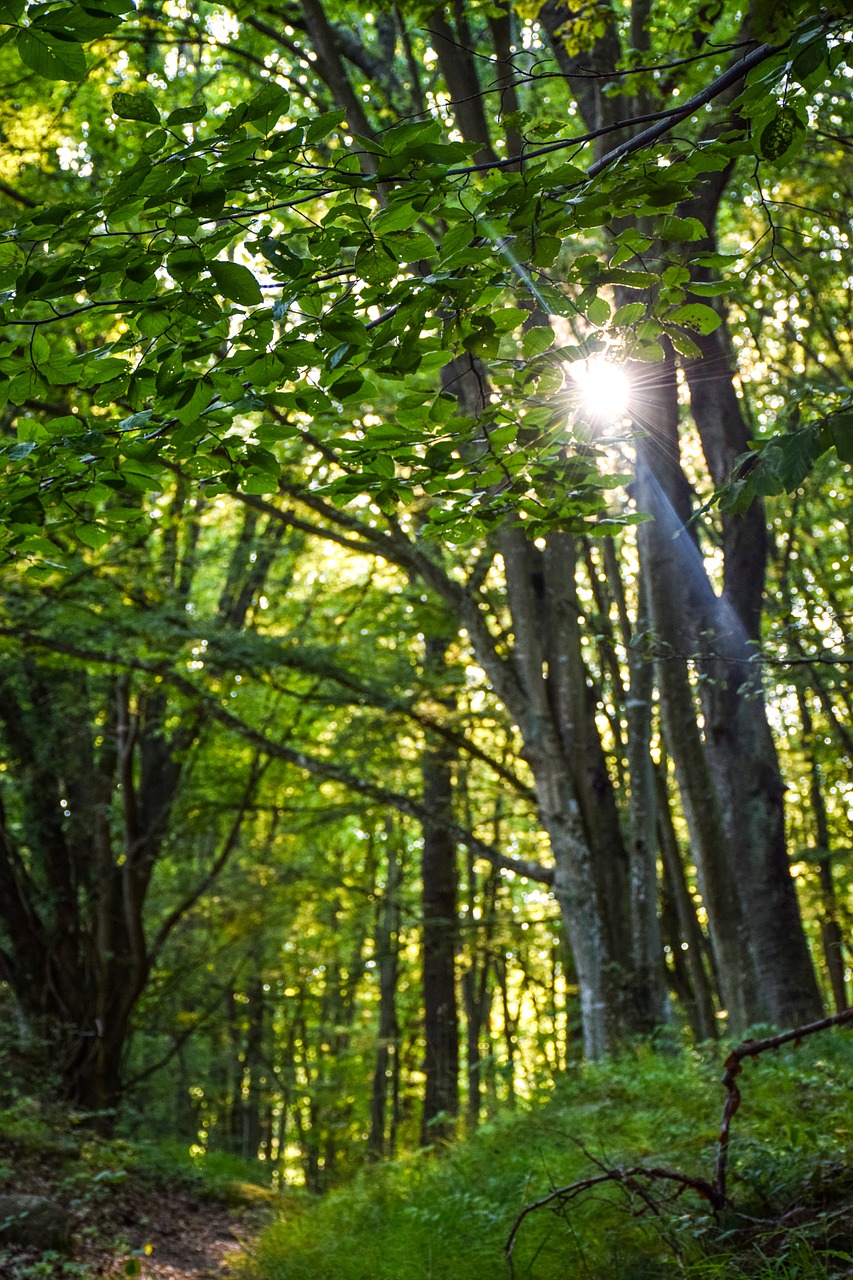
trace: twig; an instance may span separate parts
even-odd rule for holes
[[[753,1058],[770,1049],[775,1049],[792,1042],[797,1044],[806,1037],[835,1026],[853,1023],[853,1006],[837,1014],[761,1040],[745,1040],[727,1056],[722,1082],[727,1090],[718,1142],[713,1182],[661,1167],[640,1166],[624,1169],[618,1167],[608,1168],[579,1142],[577,1144],[587,1159],[598,1166],[603,1172],[554,1190],[521,1210],[515,1219],[504,1247],[510,1278],[514,1278],[513,1251],[520,1228],[529,1214],[550,1206],[561,1209],[591,1188],[607,1183],[616,1183],[640,1198],[649,1210],[661,1217],[660,1206],[643,1183],[669,1182],[677,1187],[676,1196],[689,1189],[709,1203],[716,1215],[726,1206],[726,1179],[731,1123],[740,1105],[741,1097],[737,1082],[744,1058]]]
[[[803,1038],[837,1025],[853,1022],[853,1006],[840,1013],[758,1041],[746,1039],[730,1053],[725,1062],[722,1082],[727,1092],[723,1110],[717,1152],[713,1185],[717,1208],[722,1208],[726,1200],[726,1181],[731,1122],[740,1105],[741,1096],[737,1081],[744,1058],[753,1058],[770,1049],[776,1049],[789,1042],[799,1043]]]
[[[645,1189],[638,1184],[637,1179],[644,1179],[649,1182],[668,1181],[676,1184],[683,1190],[693,1190],[704,1199],[712,1201],[714,1188],[706,1180],[659,1167],[638,1166],[625,1169],[617,1167],[555,1190],[521,1210],[514,1222],[504,1248],[511,1279],[514,1275],[512,1255],[519,1229],[529,1214],[552,1204],[562,1207],[593,1187],[610,1182],[615,1182],[640,1195],[646,1205],[659,1215],[660,1211]]]

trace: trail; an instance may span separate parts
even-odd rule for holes
[[[69,1257],[43,1253],[34,1247],[0,1250],[0,1280],[30,1280],[37,1266],[39,1275],[54,1280],[67,1277],[66,1262],[81,1269],[73,1273],[100,1280],[126,1280],[138,1263],[138,1280],[224,1280],[238,1276],[245,1253],[272,1215],[274,1198],[257,1187],[235,1187],[234,1199],[210,1198],[191,1189],[164,1182],[160,1187],[131,1177],[118,1184],[88,1182],[82,1187],[71,1179],[60,1189],[53,1179],[44,1177],[21,1179],[25,1193],[51,1196],[68,1211],[73,1239]]]
[[[98,1231],[91,1244],[84,1244],[79,1234],[74,1259],[89,1263],[94,1276],[113,1277],[126,1276],[125,1263],[134,1256],[140,1263],[139,1280],[223,1280],[234,1273],[244,1252],[270,1215],[267,1205],[233,1207],[222,1202],[199,1199],[189,1192],[164,1186],[163,1191],[134,1188],[133,1194],[121,1198],[106,1222],[98,1214],[96,1221]],[[116,1248],[114,1241],[121,1237],[127,1246]],[[116,1232],[112,1242],[109,1238],[110,1232]]]

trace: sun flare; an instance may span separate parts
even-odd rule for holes
[[[613,423],[624,417],[628,411],[631,395],[631,383],[625,371],[615,363],[599,356],[587,360],[574,362],[569,368],[569,374],[577,386],[585,412],[595,422],[605,424]]]

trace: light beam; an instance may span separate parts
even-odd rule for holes
[[[610,425],[624,418],[628,412],[631,396],[631,383],[624,369],[617,364],[597,355],[586,360],[573,362],[568,369],[569,375],[577,386],[585,413],[591,423],[598,425]]]

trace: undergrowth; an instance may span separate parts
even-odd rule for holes
[[[525,1115],[493,1121],[444,1154],[426,1153],[363,1173],[354,1183],[312,1203],[283,1196],[283,1217],[262,1236],[246,1269],[255,1280],[489,1280],[509,1274],[503,1248],[519,1212],[554,1189],[614,1167],[653,1165],[708,1179],[712,1174],[722,1101],[720,1048],[665,1056],[644,1048],[615,1062],[576,1067],[550,1103]],[[840,1032],[746,1063],[741,1080],[743,1103],[733,1125],[728,1193],[732,1206],[717,1214],[691,1190],[674,1197],[671,1188],[653,1184],[650,1204],[629,1185],[592,1188],[566,1206],[532,1211],[520,1225],[512,1259],[516,1279],[653,1280],[681,1273],[695,1280],[828,1280],[853,1275],[853,1178],[848,1170],[853,1149],[853,1120],[849,1097],[853,1042],[849,1032]]]

